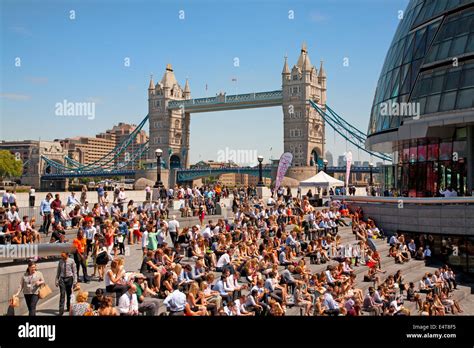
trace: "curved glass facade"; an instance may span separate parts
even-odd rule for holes
[[[386,57],[378,83],[372,108],[368,131],[369,136],[383,132],[397,129],[404,119],[397,115],[388,115],[382,112],[387,105],[410,103],[418,103],[420,115],[474,107],[474,0],[411,0],[399,25]]]

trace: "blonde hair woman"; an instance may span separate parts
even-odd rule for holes
[[[204,316],[208,315],[208,313],[205,306],[201,306],[197,305],[196,300],[197,295],[199,291],[199,287],[197,283],[198,282],[195,282],[191,283],[189,291],[187,297],[187,302],[185,306],[185,315],[188,316]]]
[[[81,316],[90,315],[92,311],[90,304],[87,302],[88,296],[88,292],[84,291],[82,291],[77,294],[76,299],[76,303],[72,304],[70,310],[70,316]]]

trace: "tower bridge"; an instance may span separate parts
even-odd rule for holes
[[[285,57],[281,74],[281,89],[268,91],[229,95],[221,92],[214,97],[192,98],[189,80],[185,81],[184,89],[178,82],[171,64],[167,65],[161,80],[157,84],[150,78],[148,90],[148,114],[137,128],[138,132],[148,121],[149,133],[149,141],[140,148],[129,152],[130,145],[137,132],[133,132],[119,145],[101,159],[90,164],[81,164],[66,156],[63,162],[42,156],[47,165],[45,173],[41,176],[44,180],[74,177],[123,175],[133,176],[143,175],[152,180],[156,172],[155,151],[160,148],[163,152],[162,163],[164,170],[168,172],[168,185],[207,174],[212,175],[212,170],[207,169],[206,173],[189,170],[190,131],[191,114],[196,113],[280,106],[283,112],[283,138],[284,152],[293,153],[293,163],[286,175],[301,181],[316,173],[317,168],[323,168],[322,158],[325,151],[325,128],[327,124],[343,138],[357,148],[385,161],[391,161],[390,156],[365,149],[366,134],[350,124],[327,105],[327,77],[322,61],[317,69],[311,62],[307,47],[303,43],[297,62],[290,68],[287,57]],[[127,164],[141,159],[144,154],[148,154],[147,170],[128,170]],[[255,174],[255,167],[225,169],[237,172]],[[328,167],[335,172],[342,171],[342,168]],[[368,168],[352,169],[363,173]],[[125,162],[118,158],[127,158]],[[270,175],[268,170],[264,175]]]

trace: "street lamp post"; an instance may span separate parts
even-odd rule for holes
[[[370,171],[369,186],[371,186],[372,188],[373,184],[373,168],[374,164],[371,162],[370,164],[369,162]]]
[[[157,149],[156,148],[155,153],[157,160],[157,178],[154,187],[157,188],[162,188],[163,186],[163,184],[161,180],[161,158],[163,153],[162,149]]]
[[[259,156],[257,157],[259,164],[259,180],[257,186],[264,186],[263,179],[263,168],[262,164],[263,160],[263,156]]]
[[[323,160],[324,166],[324,171],[326,174],[327,170],[328,160],[326,159]]]

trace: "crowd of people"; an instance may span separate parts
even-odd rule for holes
[[[450,297],[450,290],[455,289],[455,274],[446,266],[439,272],[450,276],[428,276],[435,285],[440,278],[447,286],[436,285],[421,299],[424,288],[414,289],[413,284],[404,284],[401,270],[381,281],[382,257],[375,247],[374,239],[386,239],[383,231],[358,208],[351,211],[344,201],[333,200],[327,208],[317,209],[312,206],[307,195],[293,197],[290,191],[279,191],[265,202],[257,196],[254,187],[230,189],[217,186],[204,186],[200,188],[180,187],[162,191],[152,200],[150,189],[146,189],[148,200],[139,204],[114,199],[110,205],[106,192],[99,193],[98,202],[89,210],[87,200],[82,197],[77,201],[72,193],[66,206],[72,206],[71,227],[78,227],[77,234],[73,241],[76,250],[71,256],[64,252],[59,260],[55,285],[60,289],[59,315],[66,311],[73,315],[156,315],[166,313],[172,316],[215,316],[286,315],[296,305],[302,315],[357,316],[365,312],[375,315],[411,315],[403,305],[405,291],[407,301],[416,301],[423,309],[428,302],[431,315],[441,315],[436,299],[460,312],[459,304]],[[41,231],[47,236],[50,221],[54,232],[61,230],[59,242],[64,241],[63,204],[49,194],[41,203],[41,213],[45,217]],[[31,296],[25,297],[31,315],[35,314],[38,291],[42,284],[42,276],[30,277],[37,272],[33,261],[29,266],[19,290]],[[389,240],[391,247],[389,254],[401,263],[413,258],[411,244],[402,236],[394,235]],[[223,197],[230,197],[233,219],[205,219],[210,205],[216,207]],[[170,215],[169,205],[174,198],[180,200],[181,217],[196,216],[201,223],[182,228],[176,215]],[[127,245],[139,245],[142,259],[140,269],[129,269],[125,257]],[[78,283],[98,282],[94,297],[90,299]],[[365,267],[364,281],[374,283],[366,291],[358,285],[358,267]],[[351,225],[354,240],[342,242],[340,229]],[[317,272],[311,271],[309,264],[322,265]],[[431,257],[424,251],[424,259]],[[89,273],[92,264],[94,273]]]

